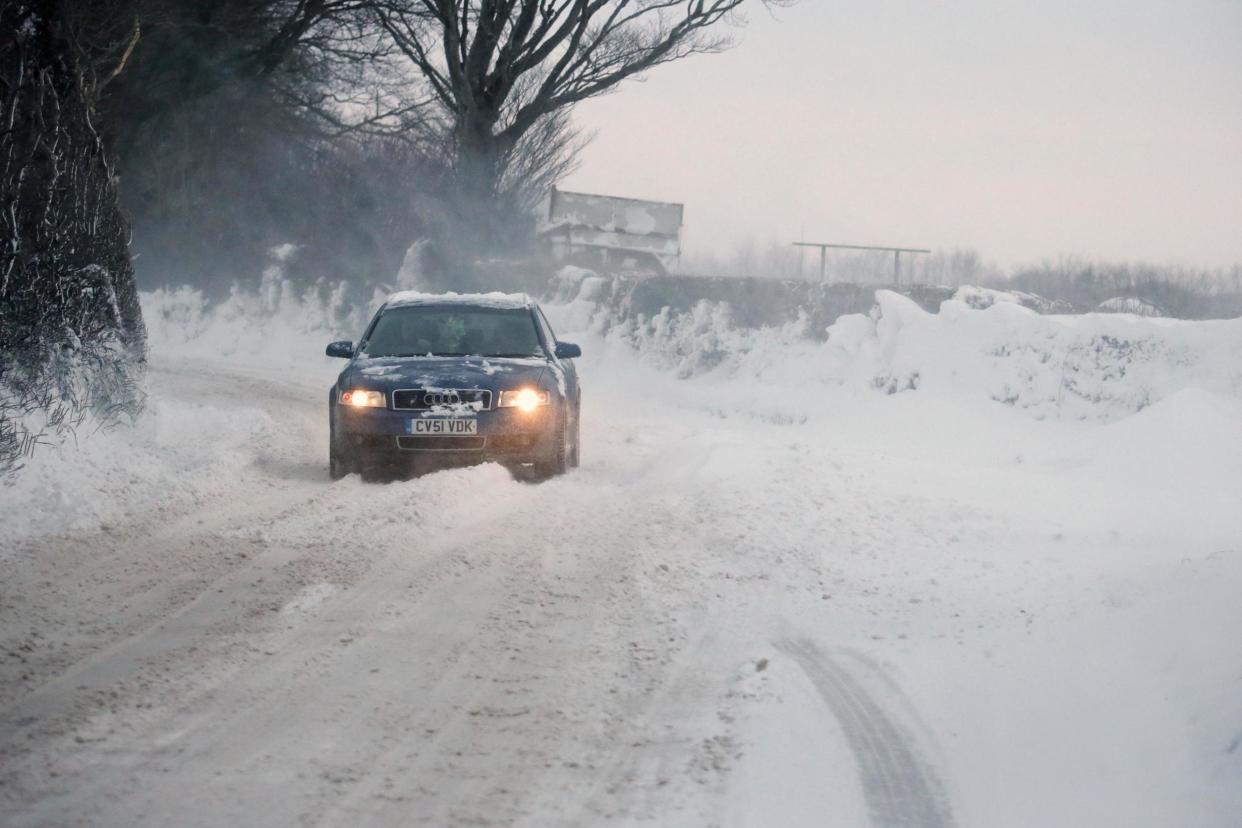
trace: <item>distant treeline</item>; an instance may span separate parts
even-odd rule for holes
[[[1023,290],[1051,300],[1066,302],[1079,311],[1093,310],[1106,301],[1118,298],[1137,298],[1150,305],[1163,315],[1187,319],[1231,318],[1242,316],[1242,265],[1226,270],[1203,270],[1177,266],[1159,266],[1147,264],[1111,264],[1066,260],[1017,269],[1011,275],[991,278],[986,282],[987,286]]]
[[[901,257],[900,282],[905,285],[978,286],[1029,292],[1071,307],[1076,312],[1087,312],[1112,299],[1139,299],[1164,315],[1190,319],[1242,317],[1242,265],[1213,269],[1143,263],[1105,263],[1070,257],[1008,269],[984,261],[977,252],[967,249],[954,249]],[[727,255],[690,258],[683,262],[681,273],[705,276],[755,277],[817,282],[821,280],[819,254],[779,243],[764,247],[745,243]],[[832,251],[825,260],[823,281],[834,284],[891,285],[895,279],[894,259],[890,253]]]

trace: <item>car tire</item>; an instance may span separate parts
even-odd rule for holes
[[[555,449],[552,457],[547,460],[535,463],[535,473],[541,480],[564,474],[569,467],[570,449],[568,442],[566,415],[562,415],[558,420],[554,436]]]
[[[329,473],[330,479],[334,481],[339,480],[348,475],[353,469],[353,464],[343,457],[336,447],[336,442],[334,438],[330,436],[329,453]]]
[[[575,406],[572,435],[572,439],[569,451],[568,464],[569,468],[578,468],[580,464],[580,444],[581,440],[580,417],[580,402]]]

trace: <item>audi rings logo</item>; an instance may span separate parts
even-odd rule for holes
[[[424,393],[423,404],[428,407],[459,405],[462,401],[459,394],[455,391],[428,391]]]

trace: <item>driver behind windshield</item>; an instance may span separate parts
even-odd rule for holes
[[[392,308],[379,317],[361,352],[368,357],[462,356],[519,357],[536,355],[541,351],[534,321],[526,309],[501,309],[410,306]]]

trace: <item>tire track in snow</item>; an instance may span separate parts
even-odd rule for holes
[[[776,646],[795,660],[833,713],[846,737],[858,767],[861,783],[873,823],[878,828],[954,828],[955,823],[945,790],[932,768],[920,754],[914,741],[898,723],[888,715],[844,666],[808,639],[779,641]]]

